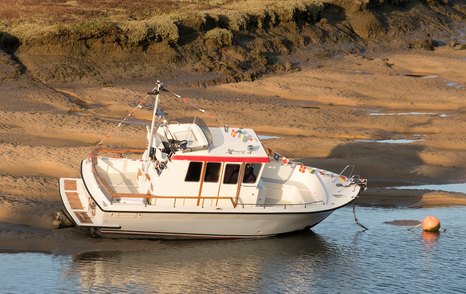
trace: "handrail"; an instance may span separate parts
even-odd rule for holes
[[[161,196],[145,194],[123,193],[117,193],[113,192],[110,186],[107,181],[98,175],[96,170],[96,177],[101,183],[103,189],[113,198],[134,198],[155,199],[174,199],[174,207],[176,207],[176,203],[177,199],[192,199],[199,200],[199,196]],[[238,204],[233,197],[223,196],[201,196],[202,202],[204,208],[204,200],[208,199],[215,200],[219,200],[223,199],[231,201],[233,208],[238,208],[240,205],[244,210],[245,206],[256,207],[263,207],[264,209],[267,207],[278,207],[283,206],[284,210],[289,206],[293,207],[300,206],[304,206],[304,208],[308,208],[306,206],[320,203],[324,204],[323,200],[303,203],[279,204],[270,204],[244,203]],[[92,169],[95,169],[94,165]]]
[[[303,203],[279,204],[271,204],[243,203],[239,204],[239,194],[237,197],[223,196],[160,196],[147,194],[125,193],[116,193],[106,180],[102,177],[99,174],[96,167],[97,161],[94,162],[95,155],[99,152],[95,152],[93,157],[92,164],[92,171],[94,174],[99,186],[103,192],[112,198],[133,198],[154,199],[174,199],[174,208],[176,205],[176,199],[194,199],[198,200],[202,199],[202,207],[204,207],[204,200],[208,199],[215,200],[230,200],[234,209],[240,206],[244,209],[246,205],[247,206],[263,207],[264,209],[267,207],[276,207],[283,206],[284,210],[289,206],[295,207],[296,206],[304,206],[305,209],[309,205],[320,203],[324,204],[323,200]],[[131,152],[137,150],[125,149],[121,149],[124,151],[131,150]],[[108,149],[109,150],[116,151],[115,149]],[[107,151],[107,149],[99,149]],[[144,152],[146,150],[138,150]]]
[[[97,158],[98,154],[105,153],[111,153],[123,155],[127,153],[143,154],[146,150],[144,149],[121,149],[103,148],[93,149],[92,151],[89,155],[88,160],[92,161],[93,166],[97,165]]]
[[[145,149],[120,149],[104,148],[100,148],[92,151],[91,155],[96,156],[100,153],[116,153],[120,154],[131,153],[144,153],[145,151]]]
[[[139,194],[113,193],[111,198],[134,198],[155,199],[174,199],[174,205],[176,205],[176,200],[179,199],[196,199],[194,200],[200,199],[196,196],[159,196],[155,195]],[[234,201],[232,197],[227,197],[207,196],[203,196],[201,197],[202,201],[202,208],[205,200],[213,200],[222,199],[229,200],[233,203],[231,204],[234,205]]]
[[[116,193],[104,178],[100,176],[96,168],[97,162],[96,158],[99,151],[118,153],[121,153],[117,151],[127,151],[123,153],[130,153],[128,152],[136,153],[137,151],[144,152],[146,150],[130,149],[123,149],[119,150],[115,149],[103,149],[98,149],[91,154],[92,158],[92,171],[94,174],[100,188],[102,188],[103,192],[112,198],[123,198],[121,197],[130,198],[134,198],[155,199],[159,198],[172,199],[189,199],[198,199],[200,202],[200,199],[229,199],[234,207],[235,206],[235,202],[233,198],[234,197],[205,196],[159,196],[146,194],[124,193]]]
[[[353,165],[348,165],[339,173],[338,177],[333,180],[334,183],[337,179],[338,178],[347,170],[345,169],[351,168],[351,171],[348,177],[349,178],[351,177],[354,171],[355,166]]]
[[[199,198],[199,196],[160,196],[147,194],[125,193],[118,193],[114,192],[112,188],[105,179],[100,176],[97,170],[93,164],[92,168],[94,175],[95,173],[96,178],[100,183],[99,187],[103,188],[104,192],[113,199],[114,198],[134,198],[155,199],[159,198],[164,199],[229,199],[232,203],[233,207],[235,205],[233,197],[229,197],[207,196],[202,196]]]
[[[125,193],[117,193],[113,192],[111,187],[104,178],[100,177],[95,170],[97,178],[101,183],[103,190],[111,196],[111,198],[134,198],[155,199],[174,199],[174,208],[176,205],[176,199],[193,199],[197,200],[200,198],[197,196],[161,196],[145,194]],[[238,204],[233,197],[223,196],[200,196],[204,204],[204,200],[208,199],[215,200],[230,200],[232,204],[233,208],[238,208],[240,205],[244,210],[245,206],[256,207],[263,207],[264,209],[267,207],[278,207],[283,206],[284,210],[289,206],[293,207],[300,206],[304,206],[304,208],[308,208],[306,206],[320,203],[324,204],[323,200],[301,203],[275,204],[270,204],[244,203]],[[95,169],[95,167],[92,168]]]
[[[246,203],[236,204],[234,199],[231,197],[204,196],[203,196],[202,197],[202,207],[204,207],[204,201],[206,200],[227,199],[231,201],[234,208],[244,208],[248,206],[251,207],[263,207],[264,209],[267,207],[283,207],[285,210],[288,206],[293,207],[302,206],[305,208],[310,205],[312,205],[320,203],[324,204],[323,200],[301,203],[276,204],[268,204]],[[129,198],[134,198],[157,199],[174,199],[174,208],[176,205],[176,199],[192,199],[196,200],[199,198],[196,196],[161,196],[141,194],[132,194],[118,193],[114,193],[112,198],[120,198],[124,197]]]
[[[265,206],[266,207],[283,206],[285,210],[287,206],[294,206],[292,207],[299,206],[304,206],[304,208],[307,208],[308,205],[311,205],[320,203],[324,204],[324,201],[320,200],[319,201],[315,201],[302,203],[297,203],[279,204],[265,204],[267,203],[259,204],[250,203],[244,204],[246,203],[240,204],[242,207],[243,209],[246,205],[247,206],[264,207],[265,210]]]

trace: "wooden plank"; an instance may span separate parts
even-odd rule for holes
[[[201,172],[200,185],[199,191],[198,193],[198,197],[197,206],[199,206],[200,205],[202,190],[203,185],[204,181],[205,174],[206,168],[207,163],[204,160]]]
[[[78,193],[76,192],[65,192],[67,198],[71,208],[74,210],[77,209],[83,209],[83,207],[79,199]]]
[[[112,196],[114,198],[152,198],[177,199],[197,199],[200,197],[196,196],[159,196],[143,194],[120,193],[119,193],[113,193]],[[223,196],[201,196],[201,199],[229,199],[234,200],[233,197],[229,196],[221,197]]]
[[[221,187],[224,175],[224,167],[227,165],[224,163],[222,163],[221,166],[220,176],[218,188],[217,194],[216,207],[218,204],[218,202],[220,194]]]
[[[145,149],[120,149],[102,148],[98,148],[100,149],[96,149],[95,152],[96,154],[101,153],[137,153],[135,154],[143,153],[147,150]]]
[[[112,188],[104,178],[99,175],[98,174],[96,178],[100,181],[100,182],[104,188],[109,194],[113,194],[114,192],[113,188]]]
[[[93,169],[92,169],[96,179],[100,187],[103,188],[104,192],[104,193],[108,194],[111,198],[114,193],[114,191],[112,188],[105,179],[98,174],[97,170],[93,165]]]
[[[236,207],[238,203],[241,189],[241,186],[243,181],[245,165],[246,164],[242,163],[240,169],[240,174],[239,172],[237,187],[236,200],[234,204],[234,207]]]
[[[94,223],[92,221],[86,212],[74,212],[77,217],[81,223],[92,223],[90,224]]]
[[[64,180],[64,190],[69,190],[76,191],[77,189],[77,184],[76,180]]]

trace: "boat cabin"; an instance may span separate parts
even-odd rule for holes
[[[151,143],[142,157],[150,159],[142,161],[137,173],[139,192],[153,197],[142,199],[127,197],[112,197],[112,203],[132,203],[144,201],[147,205],[168,206],[173,206],[175,198],[180,206],[193,206],[230,207],[245,203],[252,203],[256,204],[261,201],[259,194],[260,179],[265,163],[269,162],[269,158],[261,143],[252,129],[238,129],[202,127],[194,123],[187,124],[168,124],[160,125],[152,137],[149,128],[147,136]]]

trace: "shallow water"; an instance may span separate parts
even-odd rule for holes
[[[405,189],[426,190],[442,191],[451,192],[466,193],[466,183],[457,183],[455,184],[446,184],[426,185],[422,185],[402,186],[392,187],[388,189]]]
[[[438,113],[430,112],[403,112],[391,113],[375,112],[371,112],[367,115],[372,116],[388,116],[401,115],[399,116],[406,115],[435,115]]]
[[[432,115],[437,115],[442,118],[448,117],[450,115],[446,114],[440,114],[433,112],[387,112],[389,113],[381,112],[369,112],[368,115],[371,116],[409,116],[413,115],[414,116],[425,115],[434,116]]]
[[[458,83],[451,81],[447,81],[447,85],[448,87],[452,87],[458,89],[463,89],[464,87],[464,86]]]
[[[379,143],[396,144],[408,144],[420,141],[422,141],[422,139],[382,139],[380,140],[356,140],[356,142],[360,142],[375,143]]]
[[[257,135],[257,137],[261,140],[266,140],[273,139],[282,138],[278,136],[266,135]]]
[[[364,232],[354,224],[351,207],[347,207],[336,212],[310,232],[256,240],[192,241],[153,241],[153,247],[144,251],[128,252],[93,252],[72,256],[58,256],[34,253],[0,254],[0,292],[25,293],[50,292],[139,293],[165,292],[175,293],[224,292],[247,293],[310,293],[420,293],[426,291],[432,293],[463,292],[466,275],[466,231],[464,227],[466,220],[466,207],[422,209],[357,208],[358,218],[369,230]],[[438,216],[446,230],[438,236],[432,235],[423,236],[419,228],[410,230],[408,226],[395,226],[388,223],[397,220],[421,220],[429,214]]]

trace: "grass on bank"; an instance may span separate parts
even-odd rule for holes
[[[24,43],[32,42],[48,34],[60,35],[74,33],[91,37],[104,33],[110,29],[114,29],[126,36],[129,43],[138,44],[147,40],[156,41],[166,40],[176,42],[179,37],[179,29],[180,23],[196,30],[207,31],[218,28],[230,31],[237,31],[250,28],[266,28],[285,22],[293,21],[297,14],[301,17],[315,19],[323,8],[324,0],[291,0],[287,1],[271,0],[244,0],[240,1],[226,0],[167,0],[163,1],[151,0],[104,0],[100,1],[86,0],[3,0],[0,4],[0,32],[7,32],[17,37]],[[206,35],[206,39],[214,39],[224,45],[230,42],[229,34],[221,30],[217,30]]]

